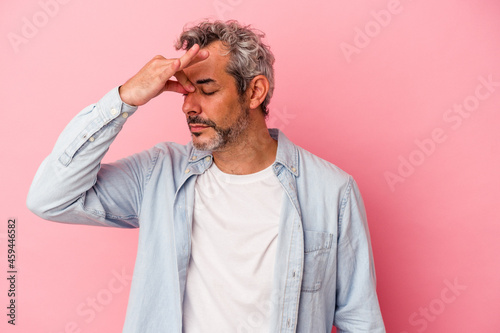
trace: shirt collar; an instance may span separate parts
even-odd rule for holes
[[[280,130],[275,128],[270,128],[272,129],[268,129],[270,136],[274,139],[278,141],[278,145],[275,162],[274,163],[276,170],[279,164],[284,167],[295,176],[299,176],[298,154],[298,150],[297,146],[290,141]],[[195,163],[201,160],[206,158],[208,156],[210,159],[210,161],[205,161],[210,162],[214,159],[211,151],[205,151],[197,149],[193,147],[190,154],[188,164]],[[207,167],[211,165],[211,162],[204,165],[208,166]],[[192,145],[192,141],[188,144]]]
[[[275,165],[280,164],[284,167],[296,177],[299,175],[298,150],[297,146],[286,137],[285,134],[278,129],[274,128],[268,130],[272,138],[278,140],[278,147],[276,156]]]

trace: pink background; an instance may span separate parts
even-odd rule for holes
[[[26,210],[25,199],[33,175],[66,124],[79,111],[134,74],[154,55],[177,56],[171,45],[185,24],[205,17],[241,20],[265,31],[276,58],[276,92],[271,104],[270,126],[280,127],[296,143],[343,168],[358,180],[367,208],[377,272],[379,298],[388,333],[430,332],[499,332],[500,324],[499,234],[500,199],[500,83],[485,85],[481,80],[500,82],[500,5],[497,0],[440,1],[382,0],[302,1],[227,0],[176,2],[170,1],[122,1],[41,0],[2,1],[0,5],[1,37],[1,173],[0,276],[6,275],[6,242],[7,218],[17,218],[18,281],[17,326],[6,325],[7,280],[0,278],[0,332],[120,332],[124,319],[137,243],[138,231],[65,225],[43,221]],[[148,148],[160,141],[188,142],[189,136],[181,109],[182,96],[163,96],[143,107],[128,122],[106,157],[107,162]],[[97,299],[96,309],[90,306],[91,299]]]

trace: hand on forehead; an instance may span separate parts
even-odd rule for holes
[[[221,84],[227,80],[232,78],[226,71],[227,65],[230,58],[228,53],[221,42],[213,42],[199,51],[199,53],[208,52],[208,56],[199,61],[193,62],[183,70],[181,75],[185,75],[186,79],[193,84]]]

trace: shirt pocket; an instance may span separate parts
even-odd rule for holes
[[[304,230],[304,264],[302,284],[301,292],[315,292],[320,289],[324,277],[328,259],[332,245],[333,238],[333,234],[325,232]]]

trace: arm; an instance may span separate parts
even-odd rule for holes
[[[358,188],[354,180],[351,178],[342,202],[339,220],[339,232],[337,260],[337,305],[334,324],[338,329],[337,333],[348,332],[385,332],[384,325],[379,306],[376,290],[376,279],[369,233],[364,205]]]
[[[154,151],[144,152],[108,165],[101,166],[101,160],[128,117],[136,111],[138,105],[142,105],[165,91],[184,93],[195,89],[183,73],[183,69],[209,56],[207,51],[199,52],[199,46],[195,45],[179,59],[166,59],[158,55],[122,86],[113,90],[98,102],[82,110],[68,125],[60,136],[52,152],[43,162],[36,174],[28,195],[27,204],[31,211],[43,218],[55,221],[121,227],[138,227],[138,214],[143,188],[147,179],[147,173],[151,168]],[[173,76],[177,77],[177,81],[169,80]]]
[[[107,150],[129,116],[133,114],[137,108],[123,103],[118,95],[118,88],[115,88],[101,99],[98,103],[91,105],[83,110],[69,123],[60,136],[51,154],[44,160],[36,174],[30,189],[27,202],[28,208],[39,216],[45,219],[62,222],[70,222],[97,225],[132,227],[137,227],[137,210],[139,199],[139,190],[143,176],[136,173],[134,178],[129,170],[135,166],[140,173],[142,170],[139,157],[133,157],[128,161],[123,161],[113,165],[100,167],[100,163]],[[119,203],[117,194],[119,190],[127,191],[133,205],[124,205]],[[113,177],[102,177],[112,173]],[[112,169],[120,171],[111,173]]]

